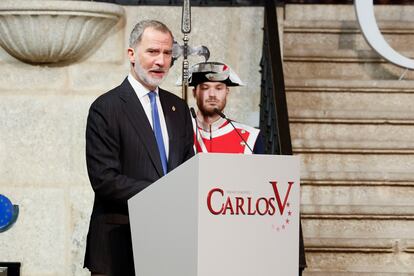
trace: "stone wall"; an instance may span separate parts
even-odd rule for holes
[[[98,45],[89,56],[73,63],[42,66],[25,64],[8,55],[4,50],[0,50],[0,193],[8,196],[14,204],[20,205],[20,215],[16,224],[9,230],[0,234],[0,261],[22,262],[22,276],[46,276],[89,275],[87,270],[82,268],[86,234],[93,201],[93,193],[88,180],[84,157],[85,145],[84,136],[88,107],[96,97],[122,82],[129,69],[126,57],[126,50],[129,33],[136,22],[143,19],[158,19],[170,26],[180,44],[182,37],[180,30],[181,7],[125,6],[126,18],[115,27],[102,45]],[[234,119],[258,126],[260,87],[259,65],[262,47],[263,8],[193,8],[192,10],[192,32],[190,36],[190,45],[207,45],[211,52],[211,60],[227,62],[248,85],[231,91],[227,114]],[[174,84],[180,77],[180,60],[173,68],[163,87],[180,95],[182,90]],[[191,58],[191,64],[198,62],[201,58]]]
[[[301,186],[301,211],[308,265],[305,275],[319,276],[326,275],[414,275],[413,235],[414,231],[414,168],[413,143],[414,125],[412,107],[414,103],[413,91],[413,72],[409,70],[402,81],[398,80],[405,70],[384,61],[369,47],[361,35],[352,5],[287,5],[285,9],[284,32],[284,52],[286,86],[294,153],[302,157]],[[388,6],[375,7],[376,18],[385,38],[397,51],[409,57],[413,56],[412,46],[414,10],[413,6]]]
[[[302,159],[302,221],[308,265],[305,275],[370,275],[414,275],[414,206],[413,143],[414,127],[412,71],[407,73],[404,81],[398,81],[404,70],[383,61],[366,44],[359,31],[352,5],[288,5],[279,11],[279,21],[283,35],[286,87],[294,152]],[[22,276],[45,276],[90,275],[82,266],[86,235],[93,198],[85,167],[84,140],[85,124],[89,105],[99,95],[120,83],[129,70],[125,51],[129,32],[136,21],[148,18],[160,19],[170,26],[180,42],[181,7],[127,6],[125,20],[119,23],[102,45],[98,45],[91,55],[73,63],[49,66],[34,66],[15,60],[0,48],[0,192],[20,206],[20,217],[12,229],[0,234],[0,261],[22,261]],[[246,83],[246,87],[232,90],[227,111],[233,119],[258,126],[260,83],[259,65],[262,47],[263,8],[192,8],[191,45],[204,44],[210,48],[212,59],[229,63]],[[413,56],[412,48],[414,8],[410,6],[382,6],[375,9],[380,27],[391,45],[407,56]],[[181,89],[174,84],[180,76],[180,64],[176,63],[163,86],[179,95]]]

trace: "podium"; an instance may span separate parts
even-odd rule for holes
[[[133,197],[128,202],[133,248],[135,270],[136,276],[294,276],[298,275],[300,198],[299,158],[294,156],[203,153],[195,156]]]

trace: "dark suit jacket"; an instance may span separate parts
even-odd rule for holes
[[[121,85],[99,97],[90,107],[86,131],[86,158],[88,172],[91,184],[95,193],[95,199],[88,234],[84,265],[93,272],[116,276],[123,276],[134,275],[131,240],[127,204],[127,200],[144,189],[164,175],[156,141],[152,129],[141,104],[129,82],[126,78]],[[188,107],[183,100],[168,92],[160,89],[159,94],[169,136],[169,148],[168,171],[172,170],[194,155],[193,148],[193,131]]]

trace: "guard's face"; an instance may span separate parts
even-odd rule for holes
[[[199,110],[203,115],[209,117],[213,116],[217,116],[213,109],[217,108],[219,111],[223,111],[226,105],[226,100],[229,90],[226,84],[219,82],[205,82],[196,86],[196,87],[193,91],[194,96]]]
[[[170,34],[159,31],[152,28],[147,28],[142,35],[141,41],[140,41],[135,49],[132,48],[128,48],[128,54],[131,64],[133,67],[132,73],[135,78],[148,89],[153,90],[164,80],[171,66],[173,40]]]

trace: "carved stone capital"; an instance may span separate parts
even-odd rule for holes
[[[0,4],[0,45],[11,55],[24,62],[35,64],[54,63],[78,59],[100,44],[112,28],[124,14],[123,8],[115,4],[101,3],[86,1],[56,1],[42,0],[16,1],[2,0]]]

